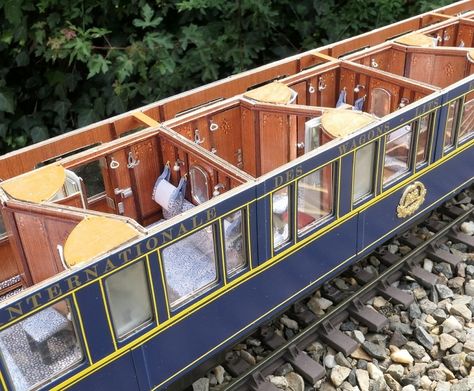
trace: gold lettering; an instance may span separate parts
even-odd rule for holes
[[[182,236],[180,235],[187,233],[188,231],[184,224],[185,223],[181,223],[179,227],[178,234],[178,236]]]
[[[274,178],[274,187],[278,187],[283,184],[284,180],[283,176],[279,175]]]
[[[370,131],[369,129],[368,135],[368,139],[370,140],[374,138],[375,137],[375,133],[373,129],[371,129]]]
[[[104,271],[104,273],[106,273],[116,268],[116,267],[110,259],[110,257],[107,261]]]
[[[25,299],[27,304],[32,304],[32,307],[33,309],[39,306],[38,299],[42,298],[41,297],[41,292],[37,292],[39,293],[36,293]]]
[[[158,246],[158,239],[155,237],[151,237],[147,240],[146,244],[146,248],[149,252],[150,251],[154,249]]]
[[[346,153],[348,148],[348,147],[347,143],[343,143],[345,144],[339,146],[339,153],[342,154]]]
[[[15,305],[17,306],[16,308],[11,306],[7,308],[7,310],[9,314],[10,318],[8,319],[11,320],[17,317],[18,316],[23,315],[23,310],[21,306],[22,303],[20,302]]]
[[[130,260],[129,256],[131,255],[132,251],[130,248],[128,248],[119,253],[119,258],[123,260],[124,263],[129,261]]]
[[[297,168],[296,166],[296,176],[299,176],[303,174],[303,170],[302,166],[298,166]]]
[[[200,226],[203,222],[201,218],[198,222],[197,218],[198,220],[198,215],[196,215],[192,217],[192,227],[193,229],[197,227],[198,226]]]
[[[359,143],[358,141],[359,146],[365,143],[366,142],[366,138],[365,133],[363,136],[362,134],[359,138]]]
[[[52,286],[47,288],[48,298],[48,300],[51,300],[61,295],[62,293],[62,291],[59,284],[55,284]]]
[[[286,173],[286,180],[289,181],[293,179],[294,179],[294,174],[293,170],[288,170]]]
[[[165,231],[161,232],[162,238],[163,243],[165,243],[170,240],[174,240],[173,239],[172,229],[171,228],[167,231]]]
[[[136,257],[138,257],[142,255],[143,254],[142,247],[141,243],[139,243],[135,245],[135,249],[137,254]]]
[[[66,279],[67,284],[68,286],[68,290],[71,290],[80,286],[81,284],[81,283],[77,274]]]
[[[211,208],[206,211],[207,219],[206,221],[209,221],[215,218],[217,213],[216,214],[216,210],[215,208]]]
[[[97,265],[95,265],[90,268],[84,270],[84,271],[86,275],[86,282],[98,277]]]

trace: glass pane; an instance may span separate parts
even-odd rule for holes
[[[371,143],[357,150],[355,157],[355,164],[354,187],[353,202],[368,194],[373,192],[374,163],[375,159],[375,143]]]
[[[320,147],[321,133],[321,126],[320,128],[321,120],[319,116],[305,123],[305,153],[309,152],[316,148]]]
[[[474,132],[474,91],[465,96],[465,101],[463,114],[459,134],[459,140],[461,140]]]
[[[272,213],[273,231],[273,236],[274,248],[277,248],[290,241],[288,212],[289,196],[289,187],[284,188],[279,190],[273,194],[272,199],[273,209]]]
[[[83,179],[86,189],[88,199],[89,198],[95,195],[105,192],[105,187],[100,164],[100,160],[96,160],[85,164],[71,169],[76,174]]]
[[[428,157],[429,142],[431,126],[431,115],[426,115],[420,119],[419,125],[418,136],[418,144],[416,158],[416,163],[417,165],[426,161]]]
[[[214,242],[215,239],[214,226],[210,226],[196,232],[185,238],[165,248],[162,252],[162,260],[165,274],[168,299],[172,309],[192,299],[206,290],[216,285],[218,280]]]
[[[310,226],[333,212],[333,165],[331,164],[306,176],[298,181],[298,213],[297,220],[299,233],[310,227]]]
[[[112,275],[105,280],[105,288],[109,304],[111,317],[115,332],[118,338],[122,338],[132,332],[152,319],[152,309],[148,284],[144,262],[140,261]]]
[[[16,390],[28,390],[45,383],[79,364],[83,359],[83,352],[77,334],[77,329],[68,300],[63,300],[38,312],[0,332],[0,350],[3,363]]]
[[[191,188],[191,194],[193,199],[196,203],[200,204],[210,199],[209,189],[208,178],[207,172],[202,168],[198,166],[192,166],[189,171],[190,182]]]
[[[459,104],[459,100],[456,100],[449,105],[447,117],[445,134],[444,143],[444,148],[449,147],[453,145],[455,132],[456,121],[458,110]]]
[[[0,237],[4,236],[5,233],[6,235],[6,229],[3,219],[2,215],[0,213]]]
[[[387,138],[384,167],[384,183],[385,183],[399,176],[408,170],[410,161],[410,152],[412,132],[412,124],[403,127],[389,134]]]
[[[380,118],[390,113],[391,103],[391,94],[383,88],[373,88],[371,95],[371,113]]]
[[[245,221],[243,211],[237,211],[223,219],[223,224],[225,243],[225,255],[227,274],[231,275],[245,267],[247,263],[247,256],[245,242]]]

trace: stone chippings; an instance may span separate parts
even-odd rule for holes
[[[305,349],[305,353],[322,365],[326,371],[326,376],[314,385],[308,384],[289,363],[283,364],[265,379],[282,391],[416,391],[474,391],[474,255],[464,244],[448,242],[441,245],[447,250],[460,256],[464,261],[456,267],[426,258],[420,263],[424,269],[439,276],[439,283],[432,289],[425,288],[409,277],[403,278],[394,285],[403,290],[410,291],[415,296],[415,301],[408,309],[396,305],[377,295],[366,304],[387,316],[390,322],[386,328],[377,333],[372,332],[352,318],[347,319],[338,328],[359,343],[358,349],[348,357],[319,341],[313,342]],[[280,317],[269,324],[276,334],[288,339],[298,334],[305,328],[298,315],[306,311],[318,317],[325,315],[337,303],[331,299],[337,294],[347,294],[361,287],[352,276],[363,270],[376,274],[382,266],[376,257],[372,256],[352,267],[351,273],[343,274]],[[263,342],[262,336],[258,333],[233,347],[233,354],[251,365],[257,363],[270,353]],[[227,386],[233,378],[222,366],[218,366],[193,384],[193,391],[219,391]],[[404,255],[410,249],[394,239],[385,249],[390,253]],[[424,227],[418,227],[413,232],[424,241],[434,234]],[[460,197],[451,201],[464,209],[472,207],[470,198]],[[474,221],[469,221],[460,228],[465,234],[474,235]],[[442,215],[435,215],[431,218],[444,219]]]

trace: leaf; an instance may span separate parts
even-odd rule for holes
[[[89,75],[88,73],[87,79],[89,79],[96,75],[100,73],[104,73],[104,74],[108,71],[110,63],[111,62],[107,60],[102,56],[98,54],[94,54],[89,60],[87,64],[89,71]]]
[[[93,108],[84,108],[86,109],[82,109],[78,110],[78,126],[81,127],[88,125],[98,120],[98,118]]]
[[[152,8],[147,4],[146,4],[142,7],[141,12],[143,19],[133,19],[133,25],[140,28],[145,29],[149,27],[156,27],[160,24],[163,19],[164,18],[156,16],[158,17],[153,18],[154,14],[154,12]]]
[[[11,91],[5,89],[1,89],[3,90],[0,90],[0,111],[7,112],[13,114],[15,109],[15,100],[13,95]]]
[[[21,24],[20,23],[22,19],[22,12],[21,8],[22,4],[22,0],[6,0],[3,6],[4,8],[5,16],[8,21],[12,24],[16,26],[16,25]]]
[[[45,140],[49,138],[49,136],[47,128],[43,126],[34,126],[31,130],[30,128],[30,133],[33,143],[37,143],[37,142]]]
[[[54,103],[53,109],[61,118],[65,118],[71,106],[71,104],[69,100],[59,100]]]

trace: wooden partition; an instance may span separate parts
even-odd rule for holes
[[[406,76],[407,77],[442,88],[446,87],[454,83],[471,74],[471,64],[467,58],[467,51],[463,49],[433,48],[409,48],[407,51]]]
[[[21,276],[25,285],[35,284],[57,274],[64,269],[58,252],[57,245],[63,246],[69,234],[79,222],[83,219],[83,215],[65,210],[58,211],[53,209],[18,201],[7,201],[3,209],[3,213],[7,220],[11,234],[14,239],[11,243],[15,247],[16,259],[10,256],[8,265],[12,270],[15,266]]]

